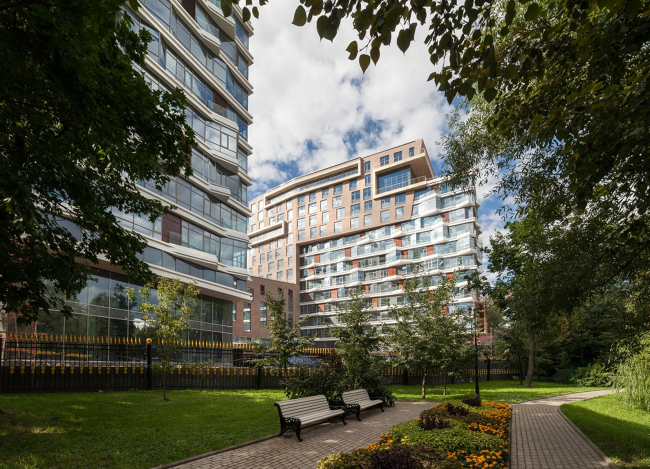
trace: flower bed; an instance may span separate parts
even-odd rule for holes
[[[507,404],[483,401],[480,406],[468,406],[459,401],[451,400],[422,411],[420,418],[395,425],[375,443],[348,453],[340,453],[329,455],[318,462],[318,469],[389,469],[393,468],[408,469],[452,469],[463,468],[482,469],[486,468],[503,469],[506,465],[508,458],[509,428],[511,417],[511,407]],[[449,427],[429,424],[432,420],[449,422]],[[427,425],[420,423],[425,418]],[[422,428],[434,428],[428,430]]]

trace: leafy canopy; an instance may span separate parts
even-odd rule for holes
[[[134,30],[120,0],[26,0],[18,2],[5,2],[0,5],[0,59],[4,72],[0,74],[0,126],[4,129],[0,137],[0,299],[7,310],[22,313],[21,321],[28,323],[37,319],[39,311],[64,306],[60,298],[76,294],[87,281],[88,265],[97,263],[100,255],[138,279],[152,280],[146,263],[135,257],[146,245],[140,235],[121,229],[110,209],[139,214],[153,222],[165,212],[163,205],[142,195],[136,188],[136,181],[146,179],[161,187],[171,177],[191,171],[187,157],[195,135],[185,123],[183,110],[185,99],[180,89],[170,93],[151,90],[138,69],[143,66],[150,33]],[[81,229],[80,241],[54,219],[65,215]],[[131,0],[128,5],[137,10],[138,2]]]

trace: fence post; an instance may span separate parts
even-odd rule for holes
[[[408,376],[409,378],[408,370],[404,369],[403,371],[403,375],[404,385],[408,385],[409,383],[409,381]]]
[[[146,390],[152,390],[152,367],[151,369],[152,361],[152,341],[149,337],[146,341],[147,343],[146,356],[147,354],[147,362],[146,385]]]
[[[262,374],[263,370],[262,367],[258,366],[257,368],[256,366],[256,389],[258,390],[262,389]]]
[[[491,365],[491,361],[489,357],[487,359],[487,381],[490,381],[490,375]]]

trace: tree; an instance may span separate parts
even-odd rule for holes
[[[386,328],[387,340],[398,354],[395,362],[412,372],[422,372],[422,398],[426,398],[426,377],[441,372],[449,356],[457,356],[454,352],[459,348],[467,347],[464,326],[454,314],[449,314],[448,307],[454,292],[455,278],[422,276],[417,271],[415,278],[406,279],[403,285],[404,303],[393,308],[391,313],[396,322],[395,326]],[[438,285],[434,290],[430,290],[431,285]]]
[[[285,300],[283,294],[276,299],[268,292],[266,298],[267,309],[270,315],[270,320],[269,325],[265,327],[271,331],[271,342],[269,346],[258,345],[258,353],[263,357],[254,361],[255,366],[260,366],[273,365],[275,370],[286,369],[291,364],[290,359],[294,357],[299,357],[304,353],[305,349],[313,345],[313,339],[310,337],[305,337],[301,336],[301,326],[306,321],[306,317],[302,319],[295,324],[292,324],[287,320],[285,310]]]
[[[332,337],[338,338],[336,345],[345,365],[350,388],[357,389],[363,386],[363,377],[374,370],[377,361],[372,357],[371,352],[378,350],[380,341],[377,329],[370,325],[371,315],[362,292],[358,289],[348,289],[348,293],[351,299],[338,305],[337,316],[340,325],[332,328],[330,333]]]
[[[57,306],[69,312],[62,300],[79,292],[86,283],[90,264],[96,263],[100,255],[132,276],[145,280],[151,280],[150,268],[136,256],[146,245],[141,236],[120,227],[112,210],[138,215],[153,222],[164,213],[163,204],[144,196],[137,188],[137,181],[148,180],[161,187],[172,177],[191,170],[188,156],[195,133],[185,124],[183,92],[179,90],[169,92],[153,91],[140,72],[151,36],[145,29],[137,31],[129,17],[123,13],[123,0],[25,0],[0,4],[0,60],[6,73],[0,74],[0,124],[4,130],[0,136],[0,261],[0,302],[8,310],[20,313],[20,322],[31,323],[37,319],[40,310],[47,311]],[[129,0],[129,7],[137,9],[138,1]],[[63,215],[72,220],[73,224],[62,221]]]
[[[156,301],[150,300],[154,285],[149,284],[139,290],[140,301],[139,306],[148,336],[154,339],[154,344],[159,361],[153,364],[153,371],[162,375],[163,400],[168,400],[166,394],[166,376],[174,373],[175,365],[172,361],[180,350],[181,333],[191,331],[188,321],[195,317],[194,309],[196,305],[199,292],[194,281],[186,286],[178,279],[161,277],[155,286],[156,294]],[[134,288],[127,288],[127,295],[130,302],[137,302],[137,297]]]
[[[554,201],[568,212],[586,209],[589,204],[605,198],[619,202],[621,218],[644,215],[650,206],[650,186],[648,182],[648,135],[650,90],[646,85],[650,70],[649,50],[642,45],[647,42],[649,27],[647,19],[650,2],[642,0],[590,1],[464,0],[416,2],[408,0],[384,0],[373,2],[354,0],[315,1],[300,0],[292,24],[300,26],[313,21],[320,37],[333,41],[342,24],[351,24],[358,39],[348,44],[349,60],[358,60],[363,71],[380,59],[381,49],[395,42],[404,53],[414,40],[419,25],[428,31],[423,41],[429,52],[432,72],[430,77],[451,103],[458,96],[472,101],[477,95],[493,105],[485,118],[486,129],[493,138],[509,140],[532,137],[540,147],[554,146],[551,158],[541,166],[527,168],[533,172],[551,170],[563,175],[567,182],[565,198]],[[244,19],[259,15],[258,7],[244,6]],[[229,15],[230,5],[242,3],[238,0],[222,0]],[[630,231],[643,233],[644,227],[631,222]],[[261,6],[268,0],[259,0]]]

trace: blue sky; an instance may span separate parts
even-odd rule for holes
[[[308,24],[301,28],[291,25],[296,2],[272,2],[260,9],[260,19],[251,19],[255,32],[249,43],[255,60],[250,69],[250,79],[255,91],[248,101],[255,120],[249,129],[249,141],[255,149],[249,161],[249,171],[255,182],[249,193],[249,199],[294,177],[339,163],[353,157],[363,156],[419,138],[424,138],[436,175],[440,172],[439,148],[437,144],[446,130],[447,114],[453,110],[445,98],[427,78],[433,70],[426,48],[422,43],[425,32],[423,28],[418,28],[415,41],[404,55],[395,45],[383,49],[377,66],[372,64],[363,75],[357,63],[347,60],[346,46],[355,38],[350,23],[343,23],[338,35],[333,42],[319,40],[314,24]],[[500,205],[499,200],[483,199],[480,213],[484,244],[494,229],[502,229],[503,221],[493,212]],[[479,195],[486,194],[489,188],[479,188]]]

